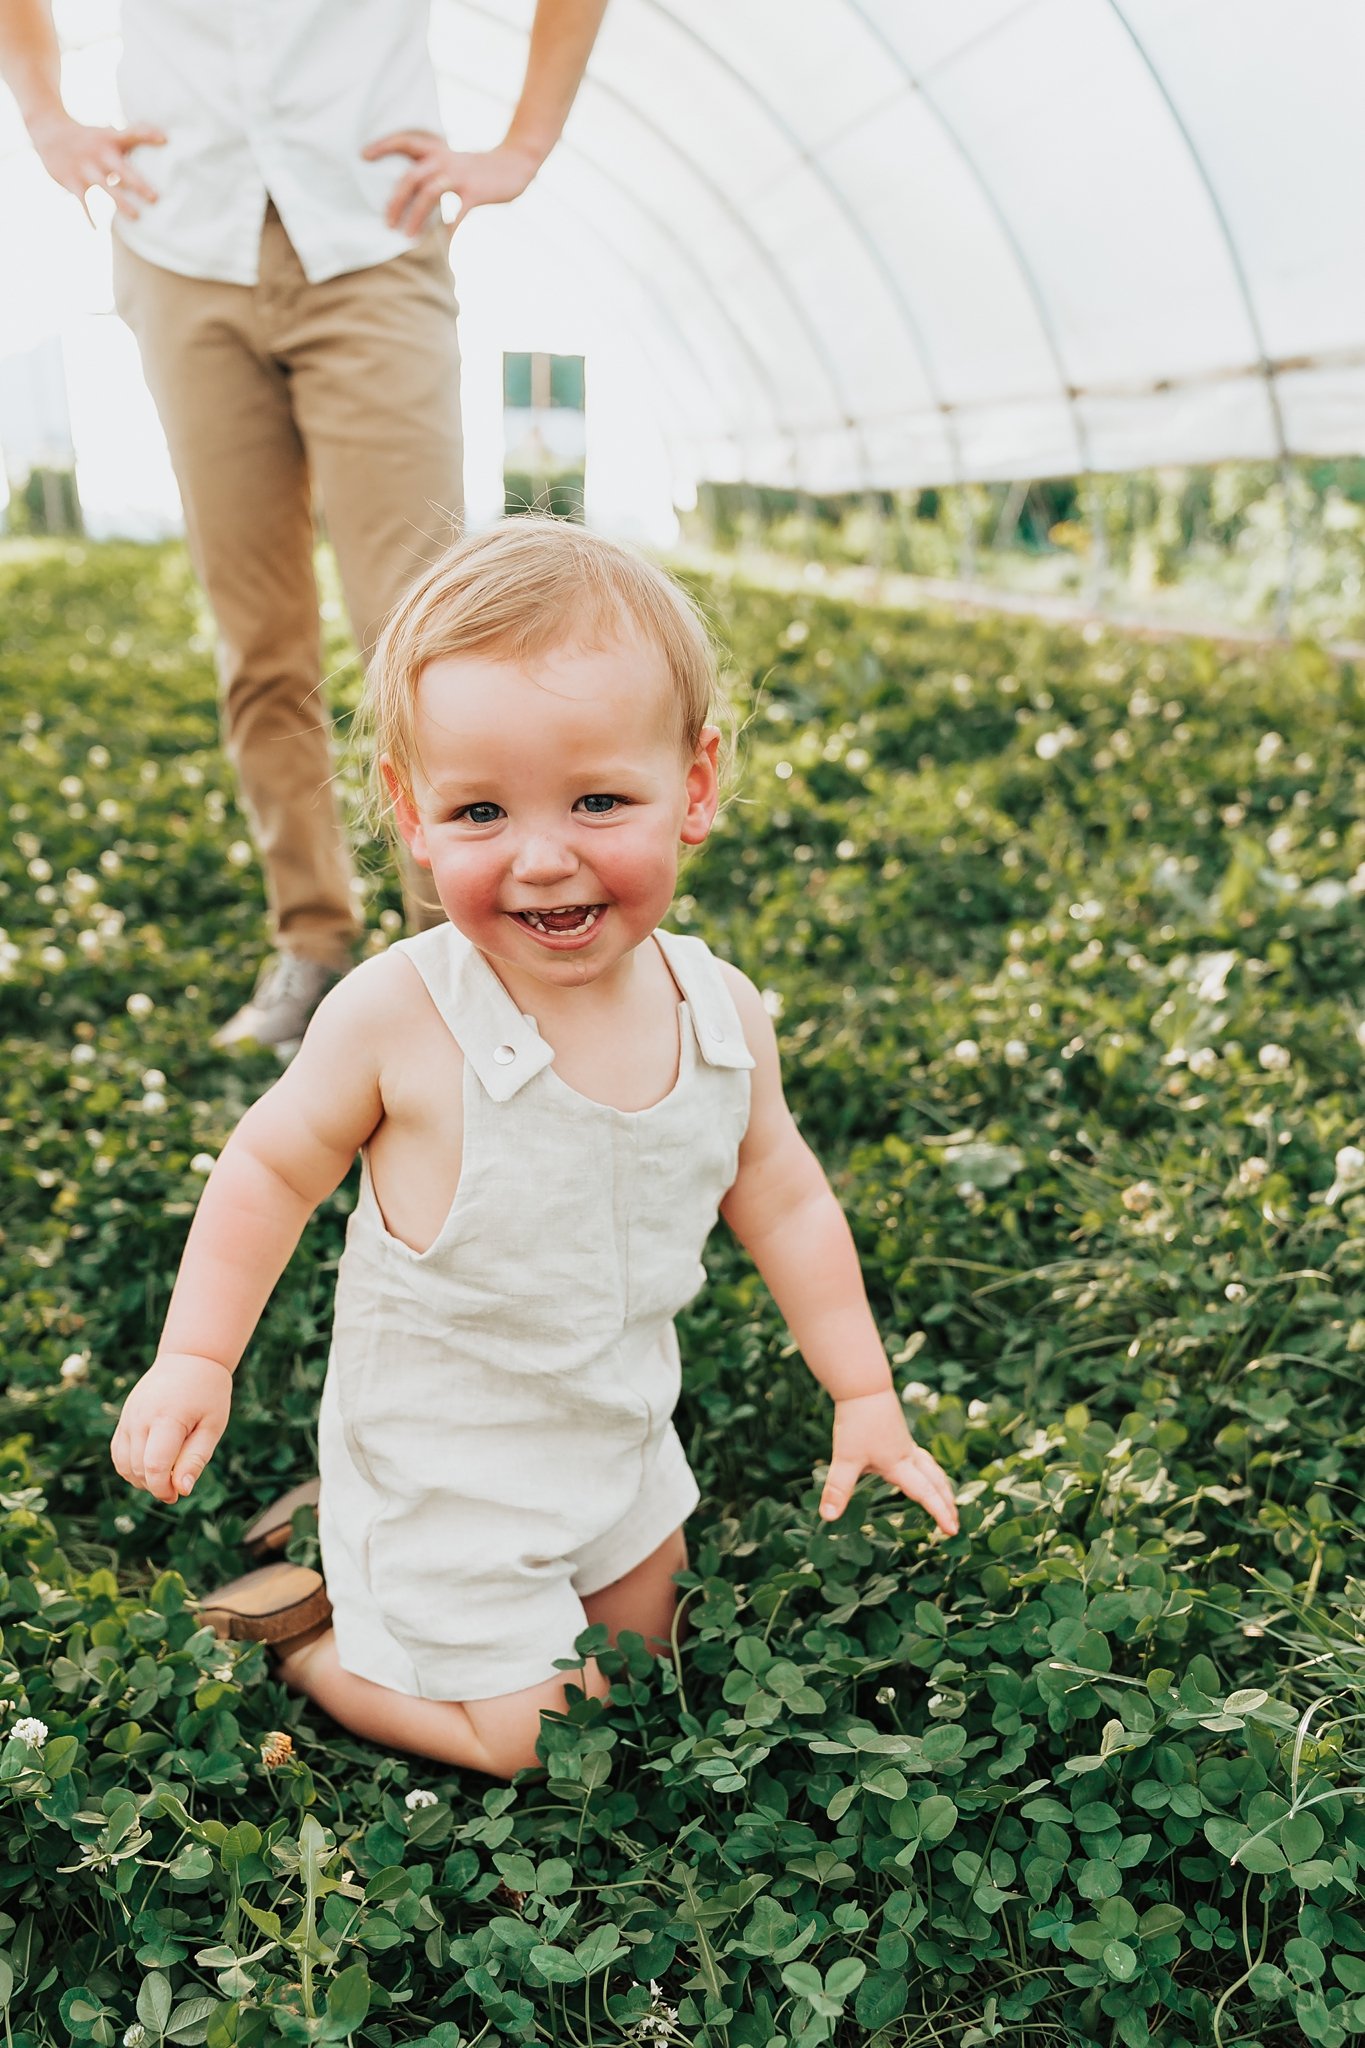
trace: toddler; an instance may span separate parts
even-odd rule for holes
[[[334,1331],[319,1420],[320,1534],[324,1579],[276,1563],[201,1603],[226,1632],[274,1637],[282,1677],[364,1738],[504,1777],[532,1764],[542,1711],[565,1706],[565,1678],[554,1669],[589,1622],[667,1645],[696,1486],[671,1419],[680,1384],[673,1318],[703,1283],[702,1248],[718,1212],[752,1254],[811,1370],[834,1399],[833,1450],[820,1513],[837,1518],[865,1470],[882,1475],[953,1534],[959,1524],[946,1474],[908,1433],[841,1209],[784,1103],[773,1027],[753,984],[694,938],[664,931],[683,848],[705,841],[719,804],[714,666],[705,630],[677,585],[634,553],[569,524],[518,519],[454,546],[391,616],[372,665],[367,709],[392,822],[433,882],[449,920],[364,961],[325,998],[284,1076],[245,1114],[219,1157],[194,1218],[156,1359],[128,1395],[111,1447],[120,1474],[168,1503],[188,1493],[228,1421],[232,1372],[310,1213],[362,1155],[361,1185],[338,1275]],[[278,1573],[311,1582],[281,1622],[260,1620]],[[592,1661],[573,1680],[600,1697],[607,1684]]]

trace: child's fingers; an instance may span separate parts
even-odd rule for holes
[[[831,1462],[818,1510],[822,1519],[832,1520],[841,1516],[864,1468],[855,1461],[835,1456]]]
[[[131,1483],[139,1483],[135,1478],[132,1433],[122,1420],[115,1432],[110,1445],[111,1459],[120,1476]]]
[[[168,1504],[178,1497],[171,1483],[171,1471],[186,1439],[185,1423],[172,1418],[160,1417],[152,1422],[148,1431],[143,1466],[143,1483],[148,1491]]]
[[[208,1421],[202,1421],[187,1438],[177,1459],[171,1476],[173,1489],[178,1497],[187,1495],[209,1460],[216,1445],[219,1432]]]
[[[959,1518],[948,1478],[934,1458],[920,1446],[916,1446],[886,1474],[906,1495],[923,1505],[946,1534],[957,1534]]]

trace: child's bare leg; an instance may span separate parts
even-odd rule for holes
[[[564,1679],[557,1678],[506,1696],[465,1703],[415,1698],[344,1671],[337,1656],[334,1631],[330,1628],[297,1651],[281,1659],[278,1668],[287,1685],[306,1694],[352,1732],[377,1743],[503,1778],[539,1763],[534,1751],[543,1710],[562,1711],[567,1704]],[[588,1694],[604,1698],[609,1686],[591,1660],[581,1671],[567,1675],[571,1683]]]
[[[583,1605],[589,1623],[606,1623],[613,1643],[622,1630],[638,1632],[656,1654],[671,1655],[671,1636],[678,1592],[672,1581],[674,1574],[686,1570],[689,1556],[681,1527],[627,1575],[583,1599]]]

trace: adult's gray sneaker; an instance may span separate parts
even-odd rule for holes
[[[342,978],[343,970],[288,952],[278,952],[266,958],[249,1001],[215,1034],[211,1042],[219,1050],[231,1049],[249,1041],[273,1050],[286,1062],[298,1050],[309,1018],[327,992]]]

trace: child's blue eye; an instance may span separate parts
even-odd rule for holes
[[[624,801],[616,796],[600,793],[595,793],[584,797],[578,801],[589,815],[607,815]]]
[[[460,808],[453,814],[456,820],[465,820],[477,826],[490,824],[503,814],[500,806],[490,802],[477,802]]]

